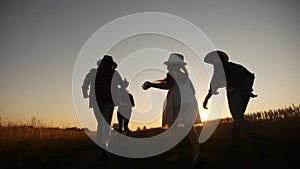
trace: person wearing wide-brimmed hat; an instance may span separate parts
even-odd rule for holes
[[[187,136],[191,141],[193,149],[194,156],[198,155],[199,151],[199,145],[197,141],[198,135],[193,126],[196,123],[201,123],[198,107],[197,101],[195,97],[195,91],[192,83],[188,75],[188,71],[185,67],[184,56],[178,53],[171,53],[168,60],[163,63],[167,66],[168,72],[166,78],[161,80],[158,80],[154,83],[147,81],[142,86],[144,90],[146,90],[152,87],[155,88],[169,90],[164,104],[162,126],[169,125],[167,126],[176,125],[173,137],[176,137],[177,129],[179,123],[183,123],[187,128],[191,128]],[[175,160],[179,157],[176,146],[170,159],[171,160]]]
[[[113,59],[113,57],[109,55],[105,55],[100,62],[98,60],[98,67],[97,72],[95,78],[95,96],[97,104],[97,112],[94,114],[98,122],[97,134],[98,142],[101,146],[103,148],[101,153],[101,157],[104,163],[108,160],[108,153],[106,149],[109,141],[110,132],[111,126],[110,128],[114,107],[119,104],[119,98],[118,85],[122,84],[123,81],[119,73],[116,69],[118,65]]]
[[[210,84],[210,88],[207,95],[204,100],[203,106],[206,110],[207,108],[208,101],[212,95],[217,95],[218,88],[226,87],[229,109],[234,121],[232,131],[232,136],[231,141],[229,145],[229,153],[235,153],[239,137],[240,129],[246,132],[253,143],[259,146],[261,140],[251,126],[244,116],[245,111],[250,98],[258,97],[251,92],[253,91],[252,87],[254,80],[254,74],[249,71],[241,65],[229,62],[229,57],[225,52],[218,50],[212,51],[207,54],[204,59],[204,62],[214,65],[214,73]],[[260,147],[259,151],[262,149]]]

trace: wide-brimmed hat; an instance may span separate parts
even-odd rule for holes
[[[181,65],[185,65],[188,64],[184,62],[184,56],[182,54],[176,53],[171,53],[169,57],[168,61],[164,62],[165,65],[176,64]]]
[[[105,55],[102,59],[103,62],[111,62],[115,69],[116,68],[117,68],[118,65],[117,64],[113,59],[113,57],[109,55]]]
[[[228,56],[225,52],[218,50],[214,51],[212,51],[207,54],[206,55],[204,59],[204,62],[211,64],[215,64],[221,61],[223,62],[227,62],[229,61],[229,57]]]

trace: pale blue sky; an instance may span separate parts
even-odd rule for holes
[[[246,1],[230,0],[188,1],[163,1],[159,0],[147,1],[136,0],[132,1],[115,1],[50,0],[22,1],[7,0],[0,2],[0,31],[1,37],[0,44],[1,48],[0,53],[1,60],[0,65],[0,100],[1,116],[10,119],[26,119],[37,114],[46,121],[56,126],[79,126],[72,102],[72,75],[77,56],[84,44],[93,33],[110,21],[129,14],[140,12],[160,12],[174,14],[191,22],[201,29],[208,37],[216,48],[227,51],[231,61],[243,64],[250,70],[256,74],[255,92],[260,96],[249,104],[248,111],[256,111],[277,108],[293,104],[300,104],[300,99],[298,87],[300,82],[299,76],[300,72],[299,65],[300,59],[298,49],[300,45],[299,20],[299,3],[295,0],[282,1],[278,0],[271,1],[261,0]],[[204,98],[199,98],[199,105]],[[207,91],[208,83],[207,88],[201,89]]]

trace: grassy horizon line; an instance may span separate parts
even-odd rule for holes
[[[294,104],[291,105],[276,109],[271,109],[263,111],[251,112],[246,112],[245,114],[245,118],[250,121],[254,121],[267,120],[276,121],[282,119],[300,117],[300,105],[295,106]],[[56,129],[77,130],[89,130],[88,128],[82,127],[71,126],[63,127],[56,127],[47,123],[41,118],[37,115],[32,115],[29,120],[22,120],[18,119],[14,121],[7,119],[9,118],[1,117],[0,115],[0,127],[18,127],[39,128]],[[223,118],[219,118],[211,120],[207,120],[200,123],[197,125],[202,125],[208,122],[221,120],[219,121],[222,123],[228,123],[233,122],[233,121],[232,117],[227,117]],[[137,130],[153,129],[158,128],[162,128],[160,127],[155,127],[147,128],[145,125],[146,129],[138,127]],[[113,123],[112,126],[114,128],[116,127],[116,123]]]

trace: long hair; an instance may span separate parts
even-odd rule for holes
[[[184,65],[180,65],[182,66],[178,67],[178,69],[174,69],[171,71],[169,71],[169,73],[171,76],[175,76],[177,77],[172,77],[179,80],[184,80],[189,78],[189,75],[187,70],[185,66]],[[162,79],[156,80],[154,82],[158,83],[162,83],[166,82],[166,78]]]

